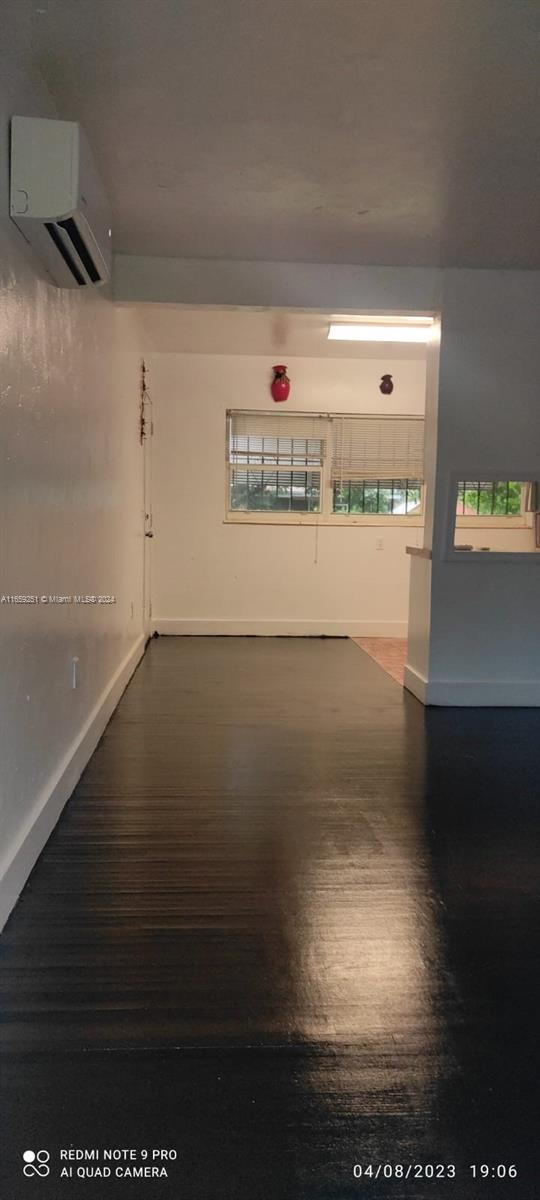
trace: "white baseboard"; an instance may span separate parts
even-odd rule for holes
[[[56,770],[38,794],[32,809],[15,843],[11,846],[0,864],[0,929],[2,928],[17,900],[64,807],[90,758],[128,682],[144,652],[147,638],[142,634],[122,662],[102,693],[87,720],[65,754]]]
[[[427,680],[412,668],[407,665],[404,680],[405,687],[410,691],[426,706],[459,707],[540,707],[540,681],[490,680]]]
[[[353,619],[345,621],[310,620],[226,620],[170,619],[157,617],[153,619],[153,627],[160,635],[219,636],[223,635],[234,636],[347,637],[384,637],[403,638],[407,636],[407,621],[361,621]]]
[[[427,689],[427,681],[424,676],[408,665],[405,667],[404,680],[404,687],[419,699],[423,704],[427,703],[426,699]]]

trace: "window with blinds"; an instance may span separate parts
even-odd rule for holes
[[[424,420],[417,417],[400,417],[232,411],[228,414],[228,507],[231,514],[254,513],[312,514],[314,519],[381,514],[387,517],[409,516],[421,513],[422,501]]]
[[[424,419],[416,417],[344,416],[332,417],[331,477],[333,492],[333,512],[338,513],[378,514],[404,516],[421,512],[424,454]]]
[[[322,472],[326,440],[322,433],[323,419],[310,415],[236,412],[229,414],[229,502],[231,511],[262,512],[293,512],[320,513],[322,490]]]

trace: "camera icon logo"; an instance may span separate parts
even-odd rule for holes
[[[49,1152],[45,1150],[40,1150],[36,1152],[32,1150],[25,1150],[22,1156],[24,1163],[23,1170],[23,1174],[29,1178],[37,1175],[42,1178],[46,1178],[50,1172],[49,1162],[50,1156]]]

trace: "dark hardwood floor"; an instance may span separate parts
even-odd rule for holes
[[[536,710],[425,710],[348,640],[163,638],[152,641],[1,937],[3,1200],[156,1196],[164,1200],[334,1200],[438,1197],[531,1200],[540,1195],[538,1133],[540,712]],[[176,1149],[166,1178],[118,1178],[77,1178],[59,1178],[59,1151],[68,1148]],[[52,1169],[48,1178],[25,1178],[21,1154],[28,1148],[48,1150]],[[496,1178],[493,1170],[516,1164],[518,1177]],[[474,1180],[471,1164],[487,1164],[488,1178]],[[378,1164],[404,1167],[386,1179]],[[374,1169],[356,1180],[353,1165]]]

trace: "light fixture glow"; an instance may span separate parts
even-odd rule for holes
[[[330,323],[328,334],[328,340],[371,342],[389,342],[426,343],[431,340],[433,323],[433,319],[421,318],[413,318],[407,323],[400,324],[359,322],[355,323]]]

